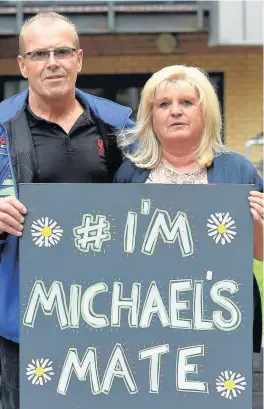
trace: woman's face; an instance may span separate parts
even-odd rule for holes
[[[186,88],[178,88],[168,87],[163,90],[158,90],[155,96],[155,100],[153,104],[153,127],[155,133],[162,145],[166,145],[179,142],[183,143],[197,145],[199,144],[204,128],[204,118],[201,104],[196,91],[194,88],[186,86]]]

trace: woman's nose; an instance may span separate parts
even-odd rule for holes
[[[178,103],[174,103],[172,104],[171,105],[171,114],[175,116],[181,115],[182,113],[182,109],[180,104]]]

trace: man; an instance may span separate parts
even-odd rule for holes
[[[86,94],[75,88],[77,74],[81,71],[83,52],[80,48],[78,35],[74,25],[65,17],[56,13],[40,13],[26,22],[23,26],[20,34],[18,63],[23,77],[28,79],[29,89],[5,101],[0,104],[0,197],[0,242],[2,258],[0,265],[0,353],[1,375],[1,396],[3,409],[17,409],[19,405],[19,384],[18,357],[19,327],[18,238],[22,235],[24,218],[27,212],[22,203],[18,201],[18,183],[110,182],[121,161],[121,154],[115,143],[114,130],[134,125],[130,119],[131,109],[97,97]]]

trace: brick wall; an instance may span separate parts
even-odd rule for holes
[[[141,35],[105,35],[81,36],[81,45],[84,50],[83,73],[89,74],[142,73],[152,73],[167,65],[180,64],[199,66],[210,72],[224,72],[224,95],[225,135],[226,143],[233,149],[243,154],[245,153],[245,144],[248,139],[263,130],[263,72],[262,51],[261,47],[207,47],[208,38],[206,34],[198,34],[194,35],[188,34],[178,36],[179,45],[172,54],[161,54],[156,45],[156,35],[150,34]],[[17,53],[17,39],[4,37],[0,41],[0,75],[14,75],[19,72],[15,60]],[[259,160],[261,156],[260,149],[256,149],[252,153],[252,160]]]

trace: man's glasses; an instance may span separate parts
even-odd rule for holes
[[[65,47],[55,49],[51,50],[40,49],[42,50],[37,50],[30,52],[22,54],[23,57],[28,57],[33,61],[43,61],[48,60],[49,57],[52,52],[54,56],[59,59],[65,59],[70,58],[72,57],[74,52],[77,52],[77,48]]]

